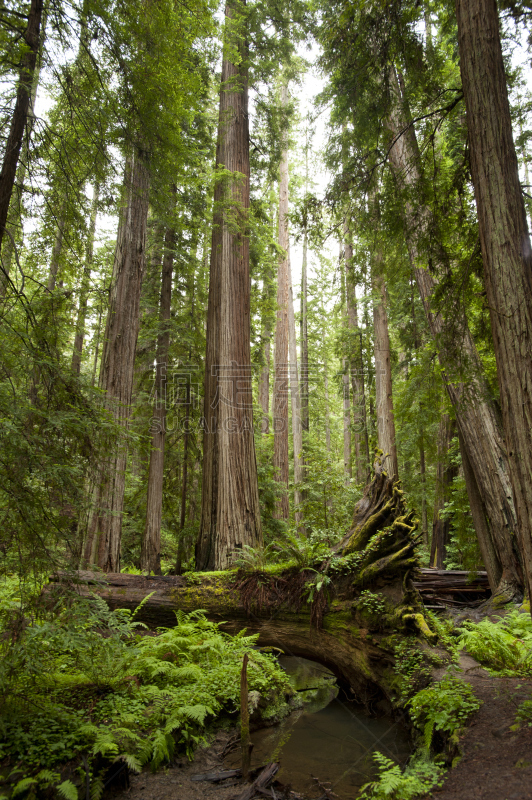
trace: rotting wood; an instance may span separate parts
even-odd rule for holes
[[[275,762],[272,762],[264,768],[256,779],[238,795],[236,796],[234,800],[252,800],[257,791],[266,787],[273,778],[279,769],[279,763]]]

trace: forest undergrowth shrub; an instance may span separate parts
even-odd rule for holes
[[[513,610],[494,623],[487,617],[477,623],[467,621],[463,623],[459,642],[460,647],[464,648],[478,661],[493,673],[504,676],[528,676],[532,674],[532,619],[528,613],[522,613],[517,610]]]
[[[220,715],[235,713],[239,707],[240,673],[244,653],[249,653],[248,682],[250,693],[260,694],[259,710],[267,718],[269,705],[279,708],[279,699],[293,695],[286,677],[272,656],[253,649],[257,636],[246,636],[244,631],[233,637],[222,632],[199,611],[186,615],[178,611],[176,627],[142,635],[132,613],[127,610],[110,611],[103,600],[95,596],[88,601],[77,599],[60,605],[48,619],[33,620],[14,640],[5,625],[1,640],[0,682],[5,689],[0,702],[0,760],[4,779],[16,793],[28,789],[30,797],[48,781],[55,785],[57,795],[78,791],[58,779],[66,761],[76,765],[79,782],[85,782],[84,758],[92,781],[93,800],[99,796],[100,776],[93,774],[98,762],[125,762],[134,771],[148,763],[154,769],[171,759],[176,749],[190,756],[205,735],[207,725]]]
[[[470,684],[452,676],[446,676],[440,681],[435,683],[416,693],[407,704],[410,714],[415,726],[422,733],[422,741],[421,750],[429,757],[435,734],[439,732],[441,740],[446,743],[447,757],[452,756],[456,749],[459,731],[464,728],[470,716],[480,708],[481,703],[476,697]]]
[[[426,796],[428,792],[442,786],[446,765],[455,764],[459,757],[458,736],[472,714],[480,708],[480,701],[476,698],[470,684],[447,675],[443,680],[418,691],[407,703],[411,718],[420,736],[418,747],[403,771],[400,766],[380,752],[374,753],[374,759],[378,767],[379,775],[377,779],[364,785],[359,796],[361,800],[412,800]],[[412,665],[417,661],[410,658]]]
[[[416,638],[403,636],[394,644],[395,672],[398,678],[399,704],[403,707],[411,697],[428,683],[431,677],[432,667],[426,653],[421,647]]]
[[[436,764],[421,757],[413,758],[403,772],[400,766],[380,752],[376,751],[373,756],[379,771],[378,779],[368,783],[363,786],[359,795],[359,800],[412,800],[423,796],[432,789],[441,786],[443,781],[444,770]]]

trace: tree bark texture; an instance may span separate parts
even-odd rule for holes
[[[149,192],[149,174],[144,155],[136,150],[126,161],[125,178],[125,206],[121,209],[107,319],[103,345],[99,385],[105,392],[107,404],[116,424],[126,432],[128,428],[133,385],[136,346],[139,328],[140,297],[145,265],[146,238]],[[85,561],[96,564],[106,572],[119,572],[122,519],[125,486],[126,452],[125,441],[114,445],[97,477],[94,500],[85,551]]]
[[[423,540],[424,544],[428,547],[428,519],[427,498],[427,494],[426,490],[427,486],[426,473],[425,452],[424,435],[424,429],[421,423],[419,433],[419,449],[420,471],[420,479],[422,494],[422,501],[421,520]]]
[[[420,197],[422,170],[414,129],[405,124],[410,117],[403,103],[395,68],[391,68],[390,75],[392,102],[387,124],[394,139],[389,155],[391,166],[398,183],[408,193],[404,206],[405,234],[409,255],[431,333],[437,346],[440,363],[443,369],[445,386],[456,414],[457,421],[482,500],[488,516],[492,538],[503,570],[498,591],[510,597],[522,594],[523,581],[518,552],[512,534],[516,529],[516,519],[508,471],[508,460],[494,405],[490,399],[479,358],[462,309],[457,306],[446,318],[432,309],[432,299],[438,284],[438,275],[444,277],[447,268],[441,248],[432,253],[432,269],[429,273],[426,243],[437,228],[431,209],[425,202],[417,203],[417,211],[408,195]],[[460,360],[464,363],[468,373],[467,381],[463,378]]]
[[[351,469],[351,419],[350,384],[350,375],[349,362],[347,358],[342,358],[342,388],[343,410],[343,450],[344,472],[344,485],[349,489],[352,474]],[[345,260],[345,250],[342,244],[340,246],[340,265],[342,277],[342,282],[344,310],[344,317],[343,324],[349,326],[348,314],[347,291],[347,272]]]
[[[300,361],[301,367],[300,374],[301,388],[300,392],[301,396],[301,410],[302,428],[304,432],[308,432],[310,428],[309,421],[309,376],[308,372],[309,368],[308,349],[308,278],[307,274],[308,268],[308,233],[305,225],[303,237],[301,292],[300,331],[300,348],[301,356]]]
[[[430,567],[443,570],[449,536],[450,519],[441,519],[440,514],[446,504],[450,499],[450,490],[454,478],[458,473],[458,467],[449,463],[449,450],[452,439],[456,431],[456,422],[446,413],[441,414],[438,431],[436,475],[432,533],[430,560]]]
[[[460,62],[471,154],[471,169],[478,215],[485,284],[493,334],[507,456],[517,522],[511,529],[518,537],[527,594],[532,597],[532,257],[525,205],[520,185],[501,44],[496,0],[456,0]]]
[[[302,507],[303,499],[300,487],[303,480],[302,441],[302,432],[300,398],[300,389],[297,356],[297,350],[295,318],[291,277],[290,260],[288,260],[289,284],[289,347],[290,369],[290,385],[292,420],[293,452],[294,460],[294,503],[296,524],[301,525],[303,518]]]
[[[150,453],[148,475],[146,522],[141,548],[140,565],[143,571],[161,574],[160,560],[162,511],[164,470],[164,456],[166,431],[167,389],[167,376],[170,335],[169,325],[171,317],[172,283],[175,240],[175,231],[169,227],[165,234],[159,310],[159,332],[157,340],[154,403],[151,424],[153,430]]]
[[[256,547],[262,545],[262,537],[253,424],[252,379],[250,345],[250,293],[248,215],[249,211],[249,173],[248,86],[247,46],[240,34],[239,11],[246,3],[236,1],[226,4],[225,55],[222,66],[217,164],[238,175],[223,183],[221,215],[215,217],[211,258],[211,276],[213,292],[209,289],[205,401],[209,408],[205,415],[204,459],[208,462],[204,469],[202,519],[198,543],[197,562],[200,569],[221,569],[228,566],[244,545]],[[238,46],[242,59],[237,66],[226,55],[231,46]],[[207,418],[215,425],[207,429]]]
[[[468,452],[459,427],[458,433],[464,476],[473,522],[482,560],[486,570],[492,593],[497,594],[503,572],[498,553],[487,518],[487,514],[469,458]]]
[[[259,404],[262,410],[261,433],[265,434],[269,434],[269,411],[270,389],[270,374],[271,352],[271,346],[272,326],[270,321],[266,319],[263,329],[263,362],[259,379]]]
[[[357,484],[365,484],[369,477],[369,445],[367,437],[364,371],[363,367],[356,294],[353,271],[353,251],[347,219],[344,219],[344,252],[346,275],[346,291],[348,322],[352,354],[350,364],[353,414],[353,439],[355,460],[354,469],[354,476]]]
[[[289,519],[289,502],[288,487],[289,479],[288,426],[288,395],[289,303],[289,281],[288,268],[289,260],[288,209],[288,154],[287,145],[283,142],[280,171],[279,222],[279,231],[278,242],[285,254],[279,258],[277,282],[277,310],[275,344],[275,379],[273,399],[274,449],[274,465],[275,477],[280,485],[281,493],[276,508],[276,516],[280,519]],[[281,91],[281,105],[286,106],[288,102],[288,86],[284,84]]]
[[[61,209],[57,221],[57,228],[51,255],[48,276],[47,285],[46,287],[48,292],[52,292],[55,289],[60,265],[60,259],[63,247],[64,232],[66,223],[66,215],[63,209]]]
[[[272,268],[268,267],[264,274],[263,298],[262,338],[263,344],[263,363],[259,377],[258,398],[262,412],[261,433],[268,434],[270,427],[270,384],[271,362],[271,342],[275,317],[276,287]],[[271,210],[272,221],[275,217],[275,209],[272,203]]]
[[[21,59],[16,99],[6,144],[0,177],[0,252],[6,228],[10,204],[16,177],[18,163],[24,135],[30,109],[32,85],[36,68],[39,49],[43,0],[31,0],[27,26],[23,38],[27,48]]]
[[[389,336],[387,312],[387,300],[385,283],[381,272],[382,268],[382,253],[378,241],[375,246],[372,258],[372,286],[374,295],[373,310],[374,336],[375,372],[375,393],[378,447],[382,450],[384,467],[389,478],[397,480],[399,476],[393,406],[390,343]]]
[[[95,183],[90,216],[89,226],[85,251],[85,260],[80,293],[71,366],[72,371],[76,376],[80,376],[82,354],[85,334],[85,327],[92,266],[96,223],[99,199],[99,183]]]

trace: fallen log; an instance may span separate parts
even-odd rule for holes
[[[46,593],[63,594],[67,590],[85,598],[95,594],[103,598],[112,610],[123,608],[134,610],[143,603],[135,618],[152,628],[175,626],[177,610],[187,613],[201,609],[227,633],[234,634],[245,628],[249,634],[259,634],[258,645],[275,647],[290,655],[302,656],[321,663],[335,674],[338,679],[351,686],[354,694],[360,701],[368,704],[377,703],[385,698],[391,701],[394,657],[389,645],[382,645],[383,634],[377,632],[372,636],[368,627],[356,614],[356,600],[346,578],[335,580],[330,592],[331,598],[324,614],[322,628],[318,630],[311,624],[311,606],[303,602],[298,610],[280,602],[277,607],[247,608],[235,584],[236,571],[210,573],[198,583],[175,577],[170,581],[152,580],[146,581],[143,576],[86,572],[72,575],[65,573],[53,575]],[[402,588],[395,582],[381,588],[390,599],[390,607],[402,597]],[[276,579],[286,580],[285,576],[266,576],[257,572],[256,581]],[[392,702],[386,702],[382,709],[389,710]]]
[[[238,795],[233,800],[251,800],[260,789],[265,789],[272,780],[279,769],[279,764],[276,762],[272,762],[263,769],[255,780]]]
[[[176,625],[176,613],[202,611],[230,634],[245,628],[249,634],[258,634],[259,645],[280,648],[287,654],[306,657],[325,665],[342,681],[350,685],[355,697],[373,708],[380,703],[383,711],[392,709],[397,696],[395,674],[394,635],[399,633],[425,639],[424,647],[435,644],[438,638],[429,628],[424,618],[421,598],[413,583],[419,573],[416,549],[418,543],[417,522],[406,508],[402,490],[385,475],[379,454],[375,463],[375,475],[355,509],[353,528],[326,560],[285,568],[244,571],[231,570],[215,573],[198,573],[182,577],[152,577],[84,571],[54,575],[47,592],[64,593],[66,588],[84,597],[96,594],[105,600],[111,609],[138,609],[137,618],[152,627]]]

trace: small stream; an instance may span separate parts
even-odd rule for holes
[[[330,782],[333,790],[341,800],[355,798],[360,787],[378,774],[371,754],[377,750],[401,764],[405,763],[412,751],[410,739],[406,730],[390,718],[375,718],[368,716],[358,704],[346,699],[344,693],[340,691],[333,674],[321,665],[300,657],[280,656],[279,662],[289,675],[291,683],[304,699],[305,705],[276,726],[259,730],[253,734],[252,766],[258,766],[273,760],[280,761],[281,767],[277,777],[297,792],[314,798],[322,794],[312,776],[323,782]],[[238,767],[239,755],[235,753],[226,762]]]

